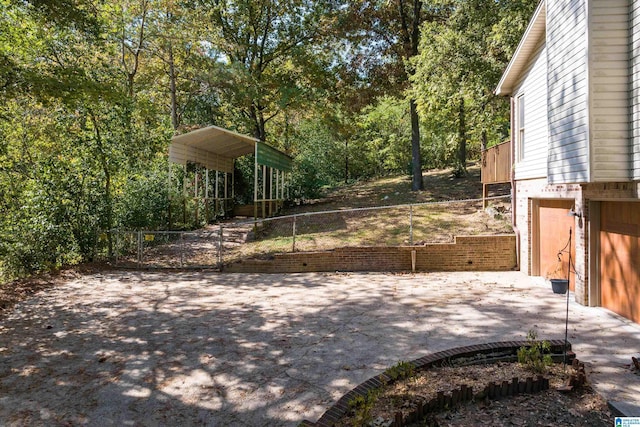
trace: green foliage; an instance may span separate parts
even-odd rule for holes
[[[533,330],[529,330],[527,337],[528,345],[521,347],[517,353],[519,363],[523,364],[529,369],[537,373],[544,373],[547,367],[553,363],[550,353],[550,343],[547,341],[537,341],[537,333]]]
[[[162,229],[167,227],[169,207],[169,190],[167,186],[168,176],[167,171],[166,158],[159,156],[155,161],[148,163],[146,168],[138,173],[127,176],[122,188],[122,195],[118,200],[116,224],[125,229]]]
[[[151,91],[141,83],[138,91],[131,91],[130,79],[125,76],[117,49],[125,49],[118,39],[121,33],[109,29],[120,24],[107,13],[86,14],[80,1],[73,3],[77,13],[61,16],[69,5],[38,2],[40,6],[12,3],[0,15],[0,27],[5,28],[21,28],[28,31],[15,33],[10,41],[0,36],[0,57],[9,58],[6,62],[0,61],[0,79],[12,74],[15,78],[0,82],[5,101],[0,107],[0,200],[0,278],[4,279],[94,258],[99,233],[124,223],[140,222],[152,223],[161,206],[161,202],[139,196],[147,186],[151,197],[159,197],[158,187],[146,183],[154,180],[146,168],[159,151],[165,149],[168,135],[165,121]],[[11,67],[13,72],[5,73],[6,67]],[[48,10],[54,13],[50,16],[42,12]],[[99,26],[103,32],[94,32]]]
[[[302,4],[294,0],[266,0],[258,4],[251,0],[235,0],[213,1],[203,1],[202,13],[208,23],[206,30],[207,41],[216,47],[218,55],[229,64],[214,75],[210,75],[213,85],[210,89],[219,93],[227,100],[226,105],[237,117],[241,117],[249,133],[263,140],[267,139],[266,124],[286,110],[312,97],[315,89],[322,86],[329,66],[324,57],[315,47],[330,29],[335,4],[330,1],[316,1]]]
[[[397,364],[387,369],[385,372],[393,381],[402,380],[415,376],[416,372],[415,365],[412,363],[404,361],[399,361]]]
[[[305,120],[297,127],[293,138],[297,141],[296,154],[296,160],[292,177],[292,198],[316,198],[320,196],[322,188],[336,184],[344,175],[345,153],[345,147],[339,140],[334,125],[335,123],[317,120]]]
[[[354,145],[360,152],[360,157],[366,161],[367,168],[361,166],[363,175],[368,172],[369,176],[384,176],[389,174],[410,173],[411,153],[407,148],[411,135],[411,127],[409,113],[409,103],[405,100],[387,96],[378,99],[377,103],[366,108],[358,117],[358,131],[355,137],[356,141]],[[357,158],[354,152],[353,158]]]
[[[419,54],[413,58],[412,63],[415,68],[410,92],[416,99],[422,118],[428,125],[432,135],[429,143],[439,147],[446,146],[446,163],[463,168],[466,159],[478,156],[481,144],[491,146],[508,138],[509,126],[509,105],[507,99],[495,96],[493,92],[530,17],[536,6],[536,2],[489,2],[477,0],[455,0],[446,2],[452,10],[448,20],[427,22],[423,25]]]
[[[98,235],[117,227],[152,229],[167,226],[171,210],[173,225],[190,229],[195,203],[179,191],[181,175],[167,187],[166,147],[173,132],[210,123],[259,136],[296,158],[291,197],[317,198],[325,187],[365,178],[409,172],[412,161],[412,123],[408,99],[416,99],[420,115],[422,168],[452,166],[460,156],[460,141],[468,142],[467,157],[477,156],[481,139],[496,143],[506,137],[508,117],[506,103],[491,94],[524,29],[536,3],[525,0],[485,2],[477,0],[386,2],[279,1],[207,0],[186,3],[162,0],[152,2],[67,0],[0,0],[0,173],[0,278],[95,258]],[[235,194],[239,202],[253,201],[253,164],[250,156],[236,162]]]
[[[358,395],[349,401],[348,405],[353,414],[352,425],[355,427],[367,425],[373,420],[371,412],[380,393],[380,389],[373,389],[368,391],[366,396]]]

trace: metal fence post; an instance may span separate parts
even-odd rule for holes
[[[292,252],[295,252],[296,234],[296,219],[297,215],[295,215],[293,216],[292,235]]]
[[[119,260],[120,249],[121,243],[120,232],[118,231],[111,230],[108,232],[112,234],[111,238],[115,241],[114,265],[118,266]]]
[[[410,205],[410,245],[413,245],[413,205]]]
[[[180,267],[182,268],[184,264],[184,253],[185,249],[184,244],[184,233],[182,232],[180,232]]]
[[[142,235],[142,231],[138,231],[137,242],[137,249],[138,267],[140,268],[142,263],[143,251]]]
[[[120,248],[124,247],[124,236],[120,235],[120,231],[116,231],[115,234],[116,249],[115,258],[115,265],[118,265],[120,262]]]

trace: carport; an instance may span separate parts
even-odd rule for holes
[[[281,208],[282,204],[288,197],[292,159],[286,154],[255,138],[215,126],[210,126],[179,135],[174,136],[169,147],[169,161],[183,166],[185,171],[190,163],[196,166],[193,178],[188,179],[185,173],[182,185],[182,193],[186,199],[191,197],[198,203],[204,203],[207,223],[211,218],[209,210],[213,210],[214,218],[220,214],[225,217],[234,211],[234,169],[235,159],[247,155],[254,154],[253,205],[236,207],[235,213],[245,216],[264,217],[273,215]],[[173,182],[171,174],[169,180]]]

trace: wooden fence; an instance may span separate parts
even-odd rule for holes
[[[512,162],[511,151],[511,145],[510,140],[502,143],[482,151],[481,179],[483,186],[483,206],[486,207],[486,199],[488,196],[488,186],[492,184],[507,183],[511,181],[511,166]]]

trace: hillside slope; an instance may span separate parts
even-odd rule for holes
[[[482,188],[479,165],[470,165],[468,169],[468,175],[461,178],[455,178],[452,174],[452,169],[436,170],[423,173],[424,190],[417,192],[411,191],[411,178],[407,176],[399,176],[382,178],[368,181],[361,181],[338,187],[329,191],[325,197],[318,199],[305,201],[303,205],[291,210],[287,213],[296,213],[314,211],[397,205],[440,201],[478,199],[482,197]],[[506,184],[493,186],[491,196],[509,195],[510,187]],[[503,203],[499,203],[502,207],[507,208]]]

